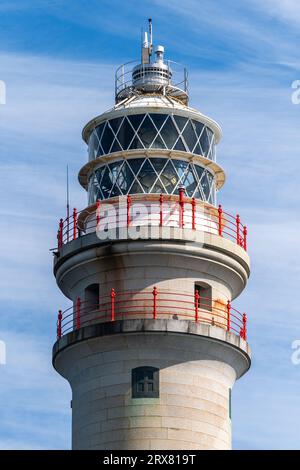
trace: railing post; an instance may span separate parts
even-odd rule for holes
[[[179,187],[179,205],[180,209],[179,218],[179,227],[182,228],[184,227],[184,194],[185,188],[183,187]]]
[[[96,207],[96,230],[98,230],[100,222],[100,200],[97,200]]]
[[[81,321],[81,301],[80,297],[78,297],[76,303],[76,328],[77,330],[80,329]]]
[[[241,336],[246,342],[247,338],[247,317],[245,313],[244,312],[242,320],[243,322],[242,332]]]
[[[198,290],[196,290],[195,293],[195,322],[198,322],[199,318],[199,309],[200,299],[200,295]]]
[[[192,198],[192,230],[196,230],[196,221],[195,217],[196,213],[196,203],[195,198]]]
[[[99,199],[97,199],[96,206],[96,228],[97,230],[100,223],[100,203]]]
[[[59,223],[59,227],[57,236],[58,242],[58,248],[61,248],[63,244],[63,229],[64,223],[62,218],[61,218]]]
[[[114,321],[115,319],[115,299],[116,295],[114,287],[113,289],[112,287],[111,292],[111,321]]]
[[[236,241],[239,246],[240,244],[240,217],[238,214],[236,217]]]
[[[131,205],[131,197],[129,194],[127,197],[127,227],[131,226],[130,225],[131,219],[130,213]]]
[[[230,331],[231,325],[231,303],[228,299],[227,306],[227,331]]]
[[[73,239],[75,240],[77,237],[77,211],[75,207],[73,210]]]
[[[223,233],[222,218],[223,210],[221,205],[219,205],[218,210],[218,230],[219,236],[223,236],[222,231]]]
[[[160,204],[160,227],[164,226],[163,225],[163,195],[161,192],[159,200]]]
[[[247,228],[248,227],[244,226],[243,231],[243,235],[244,241],[243,246],[245,250],[246,252],[247,250],[247,235],[248,233]]]
[[[70,232],[70,223],[69,208],[67,211],[66,225],[67,225],[66,231],[67,233],[66,232],[67,238],[67,242],[69,242]]]
[[[63,238],[64,222],[62,218],[60,220],[60,241],[62,247],[63,244]]]
[[[57,339],[60,339],[62,335],[62,312],[60,309],[58,313],[57,330]]]
[[[155,286],[153,289],[153,319],[155,320],[157,317],[157,289]]]

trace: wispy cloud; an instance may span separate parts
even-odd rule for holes
[[[7,350],[7,364],[1,367],[1,376],[0,399],[1,405],[0,448],[5,449],[54,449],[68,448],[70,444],[69,420],[70,416],[70,391],[51,367],[51,340],[41,332],[39,336],[9,331],[0,330],[0,337],[6,342]]]
[[[255,3],[257,7],[266,13],[272,16],[277,18],[281,21],[287,22],[291,25],[295,26],[299,24],[300,20],[300,5],[298,0],[265,0],[262,2],[255,0],[254,4]]]
[[[8,91],[7,104],[0,108],[0,140],[2,185],[0,189],[1,203],[1,238],[2,248],[1,259],[3,286],[2,298],[7,300],[16,298],[16,277],[23,280],[18,289],[18,297],[21,301],[39,303],[42,308],[52,303],[53,287],[49,281],[51,258],[48,249],[55,246],[57,220],[65,213],[66,187],[66,164],[70,167],[71,201],[72,205],[83,205],[86,201],[85,191],[77,185],[77,171],[86,161],[86,147],[81,140],[81,128],[91,118],[100,112],[100,106],[108,107],[111,105],[113,66],[79,62],[66,62],[38,57],[13,54],[1,54],[2,75],[6,82]],[[100,88],[99,77],[105,77]]]
[[[298,42],[295,37],[299,38],[296,31],[292,32],[286,29],[286,25],[282,20],[282,12],[286,13],[285,18],[294,21],[298,17],[299,6],[296,1],[271,0],[261,2],[257,0],[242,2],[234,2],[230,0],[217,1],[205,0],[199,2],[195,0],[188,0],[184,3],[179,0],[169,0],[167,9],[173,14],[165,16],[164,22],[172,33],[170,40],[176,50],[186,56],[197,57],[203,67],[212,70],[212,66],[227,69],[236,64],[255,65],[264,67],[268,64],[270,69],[272,63],[288,63],[293,64],[293,59],[298,58]],[[183,34],[179,42],[178,37],[181,30],[181,25],[188,26],[190,33],[187,35]],[[159,7],[164,8],[165,4],[164,0],[154,0]],[[277,22],[270,22],[270,16],[272,12],[276,13]],[[183,23],[180,18],[184,18]]]

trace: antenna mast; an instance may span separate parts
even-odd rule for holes
[[[69,196],[69,173],[68,164],[66,168],[67,172],[67,190],[66,194],[67,200],[67,239],[69,239],[69,219],[70,213]]]
[[[149,56],[153,55],[152,54],[153,44],[153,36],[152,23],[152,19],[150,18],[148,19],[149,25],[149,34],[150,38],[149,51]]]

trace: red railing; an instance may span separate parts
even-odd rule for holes
[[[109,295],[101,297],[97,306],[88,301],[82,301],[79,297],[73,306],[63,312],[59,309],[57,324],[57,338],[60,339],[64,334],[92,324],[104,322],[134,318],[151,318],[155,320],[162,318],[184,319],[200,323],[215,325],[232,332],[247,340],[247,318],[245,313],[241,313],[232,306],[230,301],[219,299],[215,300],[207,297],[201,296],[198,290],[192,295],[165,291],[154,287],[153,290],[139,291],[141,292],[118,291],[112,288]]]
[[[231,240],[247,250],[247,227],[241,223],[239,215],[233,216],[225,211],[221,206],[217,208],[201,201],[184,197],[181,190],[179,196],[171,196],[163,194],[141,195],[130,195],[97,202],[97,203],[81,211],[73,210],[72,216],[60,219],[57,237],[59,249],[68,242],[88,233],[110,229],[143,226],[176,227],[213,233],[220,236]]]

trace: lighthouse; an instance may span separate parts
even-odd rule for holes
[[[247,313],[236,309],[234,301],[245,288],[250,272],[249,257],[247,253],[247,229],[239,215],[229,213],[216,198],[225,181],[225,172],[216,160],[216,148],[221,139],[221,128],[214,120],[189,106],[188,77],[186,69],[166,58],[163,45],[153,46],[151,20],[148,32],[143,34],[140,60],[119,66],[115,75],[115,103],[112,108],[88,122],[81,133],[88,149],[88,160],[79,171],[79,182],[87,193],[87,205],[83,208],[76,208],[59,221],[54,259],[54,274],[59,288],[70,301],[70,307],[64,311],[58,310],[56,342],[53,347],[53,365],[57,372],[69,382],[72,392],[72,449],[120,449],[173,450],[230,449],[232,444],[231,395],[234,384],[250,367],[250,350],[247,340]]]

